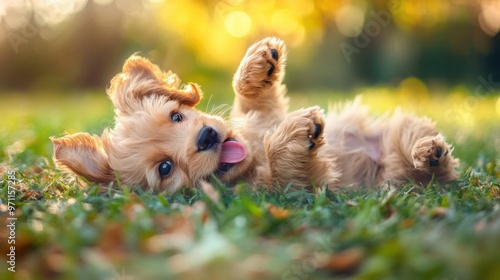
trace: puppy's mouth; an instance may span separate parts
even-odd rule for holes
[[[246,157],[246,151],[244,146],[234,138],[227,138],[221,146],[221,153],[219,166],[217,169],[217,173],[225,173],[237,164],[243,161]]]

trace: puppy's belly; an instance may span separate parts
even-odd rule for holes
[[[380,140],[381,134],[373,135],[356,135],[350,134],[345,136],[344,143],[344,147],[348,150],[356,150],[365,154],[373,161],[377,164],[381,163],[380,162],[381,154]]]
[[[331,156],[335,158],[336,166],[340,171],[339,186],[356,185],[363,185],[370,186],[374,184],[379,170],[382,153],[380,145],[381,133],[373,135],[367,135],[358,131],[344,132],[327,136],[327,151]]]

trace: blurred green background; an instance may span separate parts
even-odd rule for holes
[[[48,136],[85,131],[98,134],[113,123],[113,108],[105,93],[111,78],[120,71],[123,61],[133,53],[140,52],[164,69],[176,72],[184,82],[195,82],[201,85],[206,97],[198,109],[209,112],[225,110],[219,105],[232,103],[231,79],[249,44],[268,36],[279,36],[286,41],[289,51],[286,81],[291,97],[292,109],[317,104],[327,108],[330,103],[351,98],[362,92],[366,104],[377,114],[400,105],[407,111],[428,116],[438,121],[438,125],[458,148],[457,155],[474,162],[481,151],[495,158],[500,149],[500,0],[449,0],[439,1],[387,0],[317,1],[229,0],[205,1],[187,0],[1,0],[0,8],[0,147],[6,152],[1,159],[22,152],[49,157],[52,151]]]
[[[186,81],[195,81],[211,89],[221,86],[224,93],[230,85],[231,76],[248,45],[266,36],[278,36],[286,40],[290,50],[287,84],[293,90],[330,89],[350,90],[359,86],[386,85],[397,85],[407,77],[414,76],[430,86],[439,88],[459,83],[474,88],[480,83],[479,76],[500,83],[500,2],[495,0],[445,0],[441,1],[391,0],[316,1],[230,0],[215,1],[179,0],[3,0],[0,4],[0,90],[72,90],[84,88],[104,89],[125,58],[137,51],[150,58],[164,68],[175,71]]]

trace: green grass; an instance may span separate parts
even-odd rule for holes
[[[410,184],[395,192],[368,189],[362,190],[343,189],[334,192],[317,189],[316,193],[285,190],[279,193],[251,192],[242,183],[233,189],[215,183],[222,202],[214,203],[200,190],[183,190],[173,195],[160,194],[119,187],[102,193],[94,186],[80,188],[74,178],[58,171],[50,159],[51,147],[48,137],[66,132],[88,131],[99,134],[104,127],[112,125],[112,106],[103,93],[46,97],[47,95],[24,97],[21,93],[4,96],[1,105],[0,148],[5,152],[0,155],[1,191],[0,215],[2,223],[0,230],[0,279],[298,279],[358,278],[363,279],[498,279],[500,275],[500,149],[500,96],[469,96],[465,90],[459,88],[446,95],[425,96],[382,88],[365,90],[364,101],[376,115],[400,105],[404,110],[433,118],[455,148],[454,154],[462,160],[461,177],[458,181],[446,184],[432,183],[426,186]],[[9,214],[7,210],[8,170],[15,170],[16,264],[15,273],[8,271],[9,264],[4,260],[10,250],[7,244]],[[291,93],[292,108],[317,104],[327,108],[329,100],[349,100],[353,95],[318,93]],[[230,98],[206,99],[199,109],[210,111],[219,104],[231,102]]]

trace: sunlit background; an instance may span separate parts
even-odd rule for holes
[[[230,0],[214,1],[178,0],[1,0],[0,7],[0,90],[6,90],[105,88],[126,57],[138,51],[163,67],[174,70],[185,80],[195,81],[211,89],[220,83],[230,85],[231,76],[248,45],[264,36],[278,36],[286,40],[290,53],[287,83],[291,89],[335,89],[348,90],[359,86],[386,85],[397,85],[406,78],[415,77],[429,85],[446,86],[461,84],[473,87],[478,84],[478,77],[491,75],[500,82],[500,0],[448,0],[444,1],[390,0],[317,1]]]
[[[500,142],[500,0],[67,0],[0,0],[0,216],[4,217],[11,208],[11,181],[15,183],[16,230],[5,224],[12,218],[0,219],[0,279],[155,279],[199,279],[225,279],[229,273],[240,279],[259,279],[356,277],[366,279],[395,278],[406,275],[428,279],[498,279]],[[216,113],[227,112],[232,101],[231,79],[248,45],[267,36],[280,36],[288,44],[289,54],[286,78],[292,109],[315,105],[328,109],[330,102],[350,100],[359,93],[374,115],[383,114],[399,106],[406,112],[432,118],[454,148],[452,154],[461,160],[459,180],[450,184],[432,183],[423,188],[412,182],[397,192],[340,190],[333,193],[284,190],[272,195],[246,190],[246,184],[238,184],[234,190],[216,185],[222,201],[214,202],[201,192],[183,191],[171,196],[129,190],[118,182],[103,195],[95,188],[79,189],[72,177],[59,172],[52,161],[53,147],[49,137],[84,131],[100,135],[104,128],[113,126],[113,107],[105,92],[112,77],[120,71],[124,60],[137,51],[165,69],[175,71],[184,82],[197,82],[204,91],[204,99],[197,109]],[[15,242],[16,274],[9,273],[3,256],[11,256],[3,239],[13,232]]]

